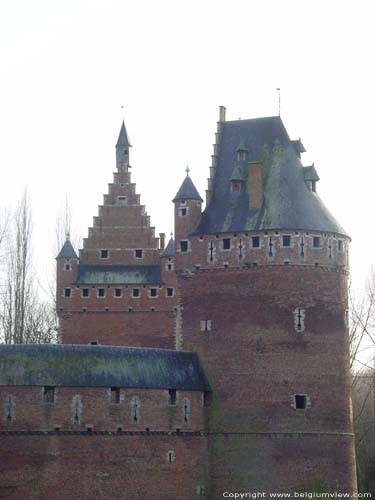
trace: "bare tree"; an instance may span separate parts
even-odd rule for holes
[[[49,304],[42,303],[38,295],[37,282],[33,267],[32,254],[32,219],[30,203],[26,190],[8,222],[8,232],[5,244],[5,254],[2,273],[3,281],[3,288],[0,303],[0,326],[1,340],[6,343],[52,342],[56,335],[53,325],[53,318]]]

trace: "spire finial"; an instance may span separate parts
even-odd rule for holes
[[[122,113],[122,118],[124,122],[124,105],[121,105]]]
[[[190,168],[187,166],[185,170],[187,175],[188,176],[189,176]]]
[[[170,236],[172,239],[173,237],[173,231],[171,231]]]
[[[278,92],[278,114],[280,117],[281,113],[281,90],[280,88],[276,88],[276,89]]]
[[[66,232],[66,236],[65,234],[66,237],[66,241],[70,241],[70,232],[68,229]]]

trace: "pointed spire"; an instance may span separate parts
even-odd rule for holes
[[[59,253],[56,258],[56,260],[63,259],[78,259],[78,257],[70,241],[70,234],[68,231],[66,234],[66,240]]]
[[[169,257],[169,258],[174,256],[174,246],[173,233],[171,233],[171,237],[161,257]]]
[[[121,127],[118,139],[116,145],[116,160],[118,169],[122,169],[129,166],[129,148],[132,147],[127,133],[124,121],[123,120]]]
[[[182,184],[173,201],[180,200],[194,200],[203,201],[198,192],[189,175],[190,170],[188,166],[186,169],[186,176]]]

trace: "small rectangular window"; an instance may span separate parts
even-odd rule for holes
[[[295,408],[298,409],[306,409],[307,405],[307,396],[305,395],[295,395]]]
[[[206,407],[210,405],[212,398],[212,393],[207,391],[206,390],[203,394],[203,406]]]
[[[212,327],[212,320],[201,320],[200,323],[200,330],[203,331],[211,331]]]
[[[136,249],[135,252],[135,257],[139,259],[142,259],[143,257],[143,250],[141,249]]]
[[[184,240],[182,241],[180,241],[180,251],[183,252],[188,252],[188,241]]]
[[[138,288],[133,288],[132,291],[132,296],[133,298],[137,298],[140,297],[140,289]]]
[[[173,264],[168,263],[167,265],[166,263],[166,270],[168,271],[172,271],[173,269]]]
[[[43,389],[43,399],[45,403],[54,403],[55,399],[55,388],[52,386],[45,386]]]
[[[343,250],[343,240],[338,240],[338,251],[342,252]]]
[[[173,297],[174,293],[174,288],[172,287],[167,287],[166,291],[167,293],[166,292],[167,297]]]
[[[71,271],[71,265],[69,264],[65,264],[64,266],[64,270],[67,271]]]
[[[89,289],[87,288],[83,288],[81,291],[81,296],[82,298],[86,298],[89,297]]]
[[[120,402],[120,388],[118,387],[111,387],[111,403],[114,404],[119,404]]]
[[[64,297],[69,298],[71,297],[72,293],[71,288],[64,288]]]
[[[168,392],[168,405],[170,406],[174,406],[176,405],[177,397],[177,393],[176,389],[169,389]]]
[[[149,292],[150,297],[154,297],[153,298],[157,297],[157,289],[155,288],[151,288],[149,291]]]
[[[229,250],[231,247],[231,242],[230,238],[224,238],[223,241],[223,249],[225,250]]]
[[[105,288],[98,288],[97,291],[97,297],[100,298],[104,298],[105,296]]]
[[[314,236],[313,239],[313,247],[316,248],[320,248],[320,237],[318,236]]]
[[[105,259],[107,259],[109,256],[109,251],[107,249],[104,249],[100,250],[100,258]]]
[[[253,237],[252,238],[252,248],[259,248],[260,246],[260,238],[259,236],[255,236]]]
[[[122,296],[122,289],[120,288],[115,288],[114,296],[117,298],[123,297]]]
[[[120,205],[125,205],[127,204],[127,200],[126,196],[117,196],[117,203]]]
[[[282,238],[282,246],[285,247],[290,247],[291,245],[291,236],[289,235],[283,235]]]
[[[188,208],[186,207],[180,207],[179,210],[179,216],[183,216],[181,217],[187,216],[187,214]]]

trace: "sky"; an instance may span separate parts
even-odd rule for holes
[[[111,0],[0,0],[0,206],[15,204],[26,186],[32,201],[34,224],[34,255],[41,280],[54,266],[56,217],[67,196],[72,206],[74,233],[85,236],[115,170],[115,146],[123,115],[133,147],[131,153],[132,177],[157,233],[173,230],[173,207],[171,202],[185,176],[186,165],[202,197],[206,188],[219,105],[227,106],[227,119],[252,118],[279,114],[277,88],[281,88],[281,117],[292,139],[301,137],[307,151],[303,156],[304,165],[314,163],[320,177],[317,190],[327,206],[351,237],[351,265],[354,283],[360,287],[375,259],[375,232],[372,227],[375,198],[374,154],[373,150],[375,82],[373,56],[374,32],[371,1],[279,1]]]

